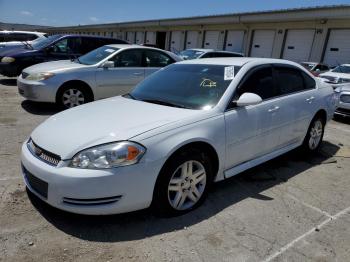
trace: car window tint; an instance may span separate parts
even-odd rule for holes
[[[79,37],[72,37],[68,39],[67,48],[68,53],[72,53],[77,54],[81,53],[82,39]]]
[[[68,39],[66,38],[57,42],[53,45],[53,52],[56,53],[67,53],[67,49]]]
[[[314,89],[316,87],[316,83],[314,79],[305,73],[303,72],[301,72],[304,82],[304,89]]]
[[[149,67],[163,67],[168,65],[174,62],[174,60],[168,56],[158,51],[150,50],[145,50],[144,53],[144,57],[146,66]]]
[[[247,92],[256,94],[258,95],[264,100],[271,98],[272,98],[278,95],[274,87],[272,73],[272,69],[269,65],[269,67],[266,67],[258,69],[252,72],[239,88],[238,93],[237,91],[236,99],[238,99],[240,95]]]
[[[282,67],[276,66],[274,69],[276,73],[276,87],[280,94],[280,95],[284,95],[293,93],[298,92],[304,90],[304,82],[303,78],[301,74],[301,71],[295,68],[286,67]]]
[[[214,57],[213,53],[209,52],[207,53],[205,53],[205,54],[200,57],[202,58],[209,58]]]
[[[115,62],[115,67],[142,67],[142,50],[127,50],[118,54],[111,59],[110,60]]]

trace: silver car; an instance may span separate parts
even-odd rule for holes
[[[135,45],[107,45],[101,47],[73,60],[63,60],[38,64],[24,69],[17,81],[18,90],[20,94],[29,100],[43,102],[51,102],[56,103],[63,107],[68,108],[74,107],[91,101],[123,94],[127,93],[136,85],[146,77],[159,69],[182,59],[174,54],[163,50]]]
[[[345,117],[350,117],[350,85],[348,85],[346,86],[338,87],[338,88],[334,90],[338,97],[337,101],[338,101],[337,107],[335,111],[335,115],[337,115]]]

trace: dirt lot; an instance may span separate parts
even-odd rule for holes
[[[19,155],[21,144],[38,124],[58,110],[52,105],[32,103],[24,100],[18,95],[15,79],[0,78],[0,255],[0,261],[255,261],[350,261],[350,121],[332,121],[327,127],[322,152],[315,156],[306,158],[294,151],[215,186],[203,206],[193,212],[183,216],[169,219],[154,217],[149,210],[128,214],[102,217],[79,216],[60,211],[50,207],[26,192],[21,176]]]

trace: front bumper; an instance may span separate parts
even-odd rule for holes
[[[0,62],[0,74],[6,76],[11,77],[18,76],[21,72],[21,71],[18,66],[14,63],[4,63]]]
[[[133,211],[149,207],[152,201],[155,182],[162,163],[158,161],[150,163],[141,162],[134,165],[105,170],[87,170],[67,167],[65,161],[61,161],[57,166],[52,166],[33,156],[29,150],[26,141],[22,147],[21,159],[24,181],[29,190],[42,200],[55,207],[69,212],[81,214],[98,215],[115,214]]]
[[[41,102],[50,102],[54,103],[56,99],[56,94],[58,87],[44,82],[27,80],[22,78],[22,75],[20,75],[17,80],[17,85],[19,94],[29,100]]]

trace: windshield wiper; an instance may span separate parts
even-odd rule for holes
[[[138,99],[129,93],[125,94],[124,93],[123,97],[128,97],[134,100],[138,100]]]
[[[189,109],[190,108],[183,105],[178,104],[166,101],[159,100],[153,99],[143,99],[145,100],[140,100],[142,101],[156,104],[168,106],[174,107],[183,108]]]

